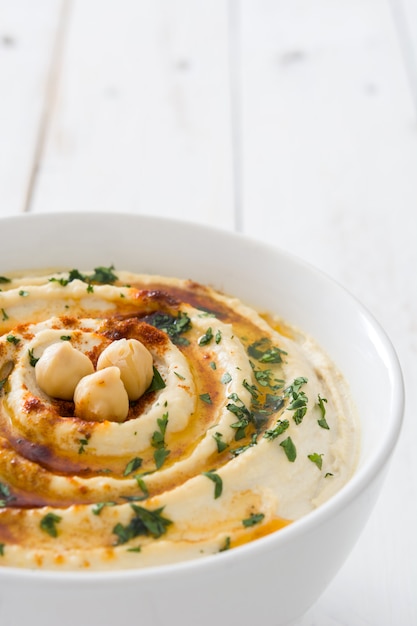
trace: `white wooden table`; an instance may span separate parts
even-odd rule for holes
[[[407,405],[404,429],[380,500],[354,552],[327,591],[297,626],[412,626],[417,624],[417,412],[417,280],[417,0],[95,0],[0,0],[0,216],[23,212],[115,210],[179,217],[247,233],[293,252],[330,274],[363,301],[385,327],[401,358],[407,389]]]

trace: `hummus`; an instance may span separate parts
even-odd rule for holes
[[[102,267],[86,273],[75,270],[0,279],[0,566],[70,570],[96,570],[138,568],[203,557],[230,549],[277,530],[307,514],[336,493],[349,479],[355,468],[359,438],[355,414],[345,381],[314,340],[277,318],[257,312],[236,299],[189,280],[135,274]],[[120,340],[140,342],[142,352],[150,353],[145,391],[133,400],[127,396],[115,362],[109,369],[117,381],[117,392],[107,389],[108,413],[101,419],[99,409],[79,411],[71,391],[60,394],[60,382],[72,376],[63,354],[77,354],[84,370],[80,369],[78,387],[100,372],[103,351]],[[40,369],[52,345],[56,358],[47,375]],[[56,351],[55,344],[69,343],[74,350]]]

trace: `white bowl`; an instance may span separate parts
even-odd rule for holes
[[[149,626],[210,626],[217,624],[247,626],[260,623],[286,624],[301,615],[316,601],[342,565],[359,536],[375,503],[401,427],[403,408],[403,382],[397,357],[383,330],[362,306],[342,288],[320,272],[286,253],[240,235],[173,220],[122,214],[83,214],[27,215],[0,220],[1,233],[0,274],[31,268],[69,267],[86,268],[114,264],[117,269],[177,276],[203,282],[236,296],[254,307],[275,312],[313,336],[324,348],[348,380],[361,419],[362,447],[358,469],[348,484],[329,501],[297,522],[271,535],[218,555],[180,564],[155,567],[146,570],[99,573],[55,572],[0,568],[0,624],[18,626],[29,623],[33,626],[74,625],[100,626],[137,623]]]

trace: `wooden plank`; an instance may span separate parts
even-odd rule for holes
[[[417,137],[413,104],[389,7],[378,0],[333,3],[323,0],[313,5],[303,0],[291,3],[264,0],[260,3],[244,2],[242,16],[242,127],[243,229],[309,260],[355,290],[383,321],[393,321],[400,305],[409,309],[412,290],[404,288],[415,254],[417,179]],[[393,283],[391,296],[387,299],[387,280]]]
[[[417,341],[415,321],[417,313],[415,270],[417,263],[417,175],[417,135],[411,91],[390,6],[379,0],[319,1],[243,0],[240,14],[241,34],[241,135],[242,230],[300,256],[327,272],[358,296],[383,324],[395,345],[403,365],[410,409],[405,421],[404,432],[380,501],[356,550],[322,599],[301,622],[299,626],[355,624],[389,626],[416,622],[416,604],[410,581],[415,579],[414,559],[406,555],[416,553],[415,526],[417,521],[411,493],[417,473],[416,461],[409,452],[409,441],[416,441],[417,431],[412,409],[417,401],[416,345]]]
[[[132,1],[88,0],[74,2],[60,81],[36,190],[31,207],[32,211],[97,210],[133,211],[164,216],[175,216],[232,228],[234,222],[227,34],[227,14],[223,3],[188,0]]]
[[[391,0],[392,10],[394,19],[397,29],[399,41],[403,54],[405,67],[408,75],[417,116],[417,2],[414,0]]]
[[[0,0],[0,7],[0,215],[11,215],[25,210],[32,177],[35,157],[44,117],[54,48],[56,41],[56,35],[62,10],[62,3],[56,0],[39,0],[35,3],[30,0]]]

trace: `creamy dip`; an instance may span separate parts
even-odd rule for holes
[[[277,318],[257,312],[236,299],[191,281],[98,268],[87,273],[76,270],[34,276],[0,277],[0,566],[70,570],[128,569],[170,563],[215,554],[281,529],[315,509],[339,490],[353,474],[358,452],[358,429],[350,395],[344,379],[314,340]],[[151,382],[139,398],[125,400],[127,411],[85,419],[70,396],[62,398],[58,391],[46,392],[35,372],[49,346],[66,342],[89,359],[88,368],[96,372],[102,351],[121,339],[139,341],[152,356]],[[52,366],[52,377],[67,372],[63,358]],[[118,394],[110,394],[118,406]]]

